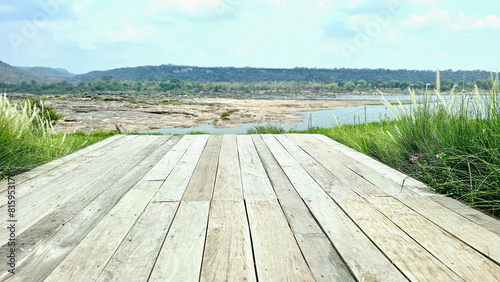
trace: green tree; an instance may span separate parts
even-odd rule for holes
[[[352,81],[346,81],[344,84],[344,89],[345,89],[351,92],[355,89],[356,86],[354,82]]]
[[[113,80],[113,76],[111,75],[103,75],[101,78],[104,82],[108,84]]]
[[[367,84],[367,82],[365,80],[361,79],[359,81],[358,79],[357,85],[359,88],[364,89],[366,88]]]
[[[445,79],[440,81],[440,90],[443,91],[447,91],[453,88],[454,84],[454,82],[448,79]]]
[[[410,82],[407,80],[405,80],[401,82],[399,86],[400,86],[400,89],[405,90],[409,88],[410,86]]]

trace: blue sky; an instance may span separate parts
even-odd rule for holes
[[[395,0],[379,1],[357,0],[150,0],[143,1],[125,0],[48,0],[22,1],[0,0],[0,60],[12,65],[61,67],[76,73],[130,66],[171,64],[205,66],[218,66],[290,68],[296,67],[335,68],[442,69],[478,69],[496,71],[500,69],[500,3],[496,0],[457,1],[445,0]]]

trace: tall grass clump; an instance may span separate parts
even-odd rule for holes
[[[492,75],[493,85],[488,95],[481,95],[478,89],[466,95],[455,95],[453,90],[447,98],[439,92],[439,75],[437,86],[433,93],[427,93],[418,99],[413,90],[409,90],[412,100],[410,107],[392,105],[384,99],[384,104],[396,114],[395,120],[374,124],[332,128],[327,134],[331,137],[375,158],[420,180],[427,184],[437,192],[447,194],[497,216],[500,215],[500,115],[499,78]]]
[[[282,134],[286,132],[284,128],[278,125],[274,125],[269,124],[265,125],[258,125],[251,128],[247,129],[247,134]]]
[[[6,95],[0,95],[0,180],[8,176],[12,176],[33,168],[56,158],[60,157],[112,135],[113,133],[100,132],[95,134],[87,134],[79,132],[67,134],[56,134],[52,125],[56,122],[49,117],[54,115],[50,110],[46,109],[41,101],[36,100],[34,105],[30,99],[26,99],[21,107],[10,101]]]

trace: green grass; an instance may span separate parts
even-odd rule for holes
[[[247,134],[282,134],[287,132],[281,127],[276,125],[272,125],[268,124],[269,125],[260,125],[254,126],[254,127],[247,130]]]
[[[228,119],[231,114],[237,111],[236,109],[232,109],[227,111],[226,111],[222,113],[221,114],[221,119]]]
[[[98,132],[90,134],[79,132],[63,134],[56,134],[53,129],[52,122],[44,111],[42,104],[38,107],[33,107],[28,99],[20,108],[13,104],[4,96],[0,96],[0,179],[4,179],[8,176],[13,176],[65,155],[106,138],[117,133],[111,132]]]
[[[346,125],[325,129],[315,129],[317,133],[322,133],[361,152],[373,157],[424,182],[436,191],[459,199],[496,216],[500,216],[500,104],[498,80],[497,74],[491,93],[487,97],[481,96],[477,90],[465,97],[455,96],[452,91],[450,100],[445,101],[438,90],[421,101],[415,99],[415,93],[410,91],[413,98],[411,110],[405,110],[401,107],[386,104],[398,116],[396,120],[357,125]],[[431,98],[437,98],[441,103],[430,102]]]
[[[165,105],[200,105],[197,103],[187,102],[183,102],[178,100],[164,100],[160,102]]]

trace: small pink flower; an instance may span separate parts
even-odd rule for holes
[[[420,158],[414,155],[412,155],[411,158],[412,162],[417,162],[419,159]]]
[[[441,159],[445,156],[444,152],[441,152],[437,154],[436,157],[437,159]]]

